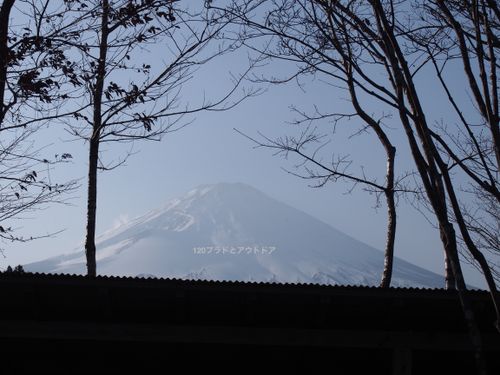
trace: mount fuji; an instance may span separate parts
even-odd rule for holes
[[[321,221],[288,205],[284,204],[245,184],[222,183],[201,186],[159,208],[105,233],[97,238],[97,256],[98,274],[122,276],[147,276],[192,279],[362,285],[378,285],[383,267],[383,253],[341,232]],[[392,285],[415,287],[443,287],[444,277],[396,258]],[[84,252],[80,249],[74,252],[25,265],[26,270],[35,272],[84,274],[86,269]]]

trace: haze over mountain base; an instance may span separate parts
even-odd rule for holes
[[[172,200],[160,209],[154,210],[100,236],[97,241],[97,266],[99,275],[132,276],[150,276],[176,278],[247,281],[360,285],[379,285],[383,266],[383,253],[339,231],[314,217],[278,201],[247,185],[222,183],[221,184],[200,186],[179,199]],[[444,287],[444,277],[396,258],[392,286]],[[85,274],[85,254],[80,250],[26,265],[25,269],[32,272]]]

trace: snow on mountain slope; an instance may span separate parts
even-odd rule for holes
[[[172,200],[162,208],[152,211],[100,236],[97,240],[98,274],[135,276],[141,274],[154,275],[158,277],[254,281],[300,282],[328,284],[378,285],[383,265],[383,252],[354,239],[313,217],[278,201],[247,185],[222,183],[214,185],[205,185],[188,192],[183,198]],[[393,286],[443,287],[443,277],[396,258]],[[81,274],[85,272],[85,254],[80,251],[29,264],[24,267],[29,271]]]

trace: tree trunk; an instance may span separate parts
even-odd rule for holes
[[[97,194],[97,172],[99,148],[99,139],[92,138],[90,142],[89,157],[88,187],[87,216],[86,239],[85,245],[87,266],[87,276],[92,277],[96,277],[96,248],[95,244],[96,222]]]
[[[87,220],[86,241],[85,245],[87,265],[87,276],[92,277],[96,277],[96,250],[95,241],[97,194],[97,175],[99,156],[99,152],[100,136],[103,125],[102,120],[102,101],[104,82],[106,75],[106,67],[108,44],[108,34],[109,0],[103,0],[102,7],[101,32],[100,50],[94,86],[92,87],[93,105],[93,133],[90,140],[89,157],[88,192],[87,213]]]
[[[469,251],[478,263],[487,282],[492,300],[496,315],[497,320],[495,324],[497,330],[500,332],[500,300],[498,290],[493,275],[486,259],[482,252],[476,246],[471,238],[461,211],[447,167],[448,166],[441,161],[439,163],[451,203],[455,216],[455,218],[461,232],[464,241]]]
[[[479,374],[483,375],[487,374],[486,364],[485,362],[481,336],[476,320],[467,295],[467,289],[460,265],[456,240],[456,234],[451,223],[440,224],[440,232],[442,241],[445,246],[445,250],[447,253],[456,282],[457,291],[464,315],[465,320],[468,327],[469,334],[474,352],[474,355],[477,368]]]
[[[344,64],[348,79],[347,82],[352,102],[357,114],[369,125],[376,134],[386,153],[387,157],[386,182],[384,192],[388,210],[388,219],[386,237],[386,242],[384,263],[384,267],[380,286],[386,288],[390,286],[392,278],[393,266],[394,248],[396,229],[396,210],[394,186],[394,181],[396,148],[391,143],[387,135],[379,123],[366,113],[360,104],[356,92],[354,82],[350,55],[344,55]]]
[[[384,268],[380,287],[386,288],[390,287],[393,271],[394,247],[396,231],[396,210],[394,186],[394,171],[395,149],[394,147],[386,147],[388,155],[387,162],[387,169],[386,178],[387,182],[385,194],[386,198],[388,212],[387,235],[384,260]]]
[[[8,45],[8,33],[9,21],[11,10],[16,0],[4,0],[0,9],[0,124],[2,124],[5,113],[5,108],[4,99],[7,75],[7,70],[9,50]]]
[[[446,251],[446,250],[443,251],[444,255],[445,275],[445,289],[450,290],[456,290],[456,282],[450,257],[449,256]]]

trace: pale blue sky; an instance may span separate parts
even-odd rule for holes
[[[178,132],[166,135],[162,142],[137,142],[133,149],[139,153],[129,159],[126,166],[99,175],[98,190],[98,234],[123,221],[151,210],[201,184],[224,182],[242,182],[250,184],[271,196],[306,212],[364,242],[382,250],[385,242],[386,210],[383,201],[380,208],[374,209],[375,199],[359,189],[348,195],[349,185],[331,183],[320,189],[309,188],[307,182],[284,172],[281,168],[293,169],[293,161],[273,156],[269,150],[253,148],[252,143],[234,131],[234,127],[254,137],[259,130],[272,138],[297,131],[285,122],[294,119],[289,107],[293,104],[305,110],[312,110],[314,104],[325,110],[349,111],[349,103],[345,101],[345,94],[320,81],[305,79],[303,92],[294,83],[271,87],[262,95],[247,100],[229,112],[200,113],[190,118],[194,122]],[[17,222],[15,226],[22,226],[25,233],[41,234],[66,229],[56,237],[23,244],[3,244],[5,257],[0,259],[0,267],[43,259],[49,256],[68,252],[78,247],[83,251],[86,205],[86,149],[82,142],[68,142],[69,137],[60,129],[47,129],[38,141],[53,144],[47,153],[71,152],[74,157],[73,162],[52,171],[52,178],[81,178],[81,187],[69,206],[54,206],[31,215],[30,219]],[[443,273],[443,256],[438,233],[425,218],[402,200],[399,207],[396,247],[396,256],[436,272]],[[246,54],[242,51],[213,62],[199,71],[183,91],[182,100],[195,104],[205,96],[209,98],[222,94],[229,84],[228,67],[234,74],[243,71],[247,65]],[[353,171],[359,171],[360,164],[382,178],[385,168],[385,160],[383,150],[370,134],[348,139],[355,129],[357,122],[353,120],[340,126],[325,153],[351,154],[354,160]],[[423,71],[420,87],[426,110],[434,120],[450,115],[443,110],[442,96],[436,94],[435,82],[429,80]],[[411,162],[402,145],[398,150],[397,165],[400,172],[411,167]],[[481,276],[467,268],[468,284],[484,285]],[[395,123],[390,133],[397,144],[406,145],[406,141]],[[118,149],[104,146],[104,156],[112,157],[124,152],[128,147]],[[331,133],[331,124],[317,123],[324,133]],[[267,66],[264,71],[274,72],[278,69],[287,69],[283,65]]]

